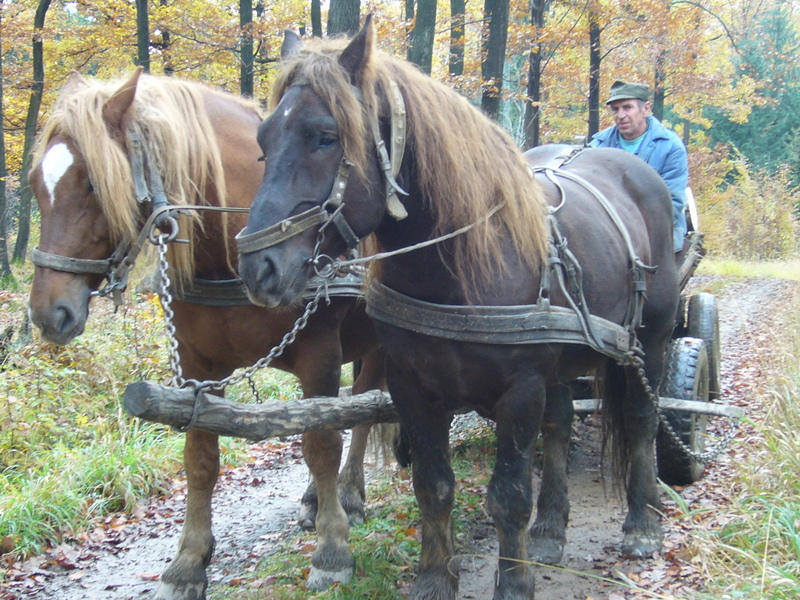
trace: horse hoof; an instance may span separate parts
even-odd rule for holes
[[[548,538],[531,538],[528,550],[529,558],[535,562],[548,565],[555,565],[559,563],[563,557],[564,545],[564,541]]]
[[[328,571],[317,568],[312,565],[306,583],[306,587],[313,591],[323,591],[329,588],[335,583],[346,583],[353,577],[354,571],[354,567],[347,567],[337,571]]]
[[[301,503],[300,513],[298,517],[298,523],[303,530],[312,531],[315,529],[315,525],[317,510],[317,506],[304,503]]]
[[[354,503],[343,504],[342,505],[347,515],[349,526],[352,527],[363,524],[365,520],[365,512],[363,503],[356,504]]]
[[[661,550],[662,544],[662,540],[661,536],[657,536],[641,534],[625,534],[621,548],[622,555],[627,558],[650,558],[657,552]]]
[[[177,584],[171,584],[162,580],[152,599],[153,600],[205,600],[206,596],[205,592],[207,586],[205,582]]]
[[[429,569],[419,574],[410,594],[407,600],[456,600],[458,592],[458,577],[459,567],[457,561],[453,561],[450,569],[444,566]]]

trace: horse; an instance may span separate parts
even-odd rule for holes
[[[144,242],[162,230],[142,235],[148,219],[187,243],[168,244],[172,320],[179,368],[186,381],[217,381],[264,358],[294,327],[303,310],[269,310],[249,303],[236,276],[233,234],[244,226],[244,211],[254,197],[264,171],[255,137],[262,118],[256,104],[201,84],[173,78],[144,75],[138,68],[127,80],[109,81],[87,80],[75,72],[69,77],[38,139],[30,181],[41,215],[41,240],[32,257],[36,266],[29,301],[30,318],[46,341],[65,345],[83,332],[92,296],[119,294],[127,279],[126,271]],[[343,446],[340,432],[320,431],[303,434],[302,452],[313,477],[303,500],[301,520],[316,524],[318,543],[307,584],[316,589],[351,576],[354,562],[347,547],[348,521],[359,522],[365,517],[363,459],[370,425],[355,427],[347,462],[336,482]],[[342,363],[361,359],[362,370],[354,384],[354,393],[383,386],[382,360],[373,325],[366,313],[359,293],[332,297],[322,302],[295,339],[270,365],[296,375],[306,397],[338,395]],[[205,572],[213,553],[211,500],[220,465],[217,435],[191,428],[185,435],[184,461],[188,488],[185,519],[176,555],[161,577],[154,598],[174,600],[204,598],[208,580]],[[198,206],[178,216],[168,208]],[[234,214],[212,210],[219,207],[241,211]]]
[[[258,141],[266,156],[264,177],[240,237],[239,272],[254,302],[267,307],[295,307],[311,274],[329,274],[356,262],[337,260],[346,246],[371,235],[377,248],[371,257],[367,306],[385,351],[387,386],[410,440],[414,491],[421,513],[421,555],[410,599],[453,600],[458,591],[458,568],[451,523],[455,484],[448,449],[449,421],[455,411],[468,407],[496,423],[496,464],[487,491],[487,505],[497,531],[500,550],[494,600],[520,600],[534,597],[533,559],[560,560],[569,512],[565,465],[573,413],[568,384],[592,371],[602,380],[605,436],[628,508],[620,551],[627,556],[648,557],[662,544],[654,450],[658,419],[653,395],[662,377],[665,349],[672,330],[679,300],[668,190],[655,171],[622,151],[590,149],[547,166],[538,164],[556,157],[553,148],[523,153],[497,124],[446,85],[436,82],[405,61],[377,50],[374,25],[370,17],[350,41],[307,41],[287,31],[284,38],[280,72],[273,88],[272,111],[259,128]],[[541,431],[545,457],[536,518],[533,524],[532,447]],[[387,164],[400,160],[396,174]],[[276,231],[292,233],[277,239]]]

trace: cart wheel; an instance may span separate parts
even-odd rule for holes
[[[686,336],[702,339],[705,343],[708,356],[709,368],[709,390],[711,399],[718,398],[720,393],[720,371],[721,357],[719,321],[716,299],[713,294],[705,292],[692,295],[688,302]]]
[[[685,400],[709,402],[709,362],[704,342],[700,339],[692,338],[681,338],[670,342],[665,361],[665,374],[661,389],[661,396]],[[687,456],[683,449],[677,445],[660,424],[656,445],[657,466],[660,479],[669,485],[685,485],[695,482],[702,476],[704,465]],[[707,417],[684,411],[663,411],[672,428],[684,443],[694,452],[701,452],[706,444],[704,439]]]

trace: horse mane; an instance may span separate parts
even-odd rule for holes
[[[348,74],[337,60],[345,44],[340,40],[312,40],[305,43],[303,50],[288,57],[273,89],[273,109],[290,84],[299,79],[306,80],[329,107],[338,124],[345,155],[363,176],[365,164],[374,154],[370,121],[377,117],[388,117],[387,92],[391,79],[400,87],[407,109],[408,152],[412,152],[420,189],[435,219],[435,236],[475,223],[469,232],[454,239],[452,272],[464,285],[465,292],[490,285],[504,267],[502,245],[509,240],[532,271],[538,272],[546,257],[547,239],[544,196],[516,144],[502,128],[450,87],[429,77],[412,64],[374,49],[361,77],[359,101]],[[490,220],[487,215],[498,206],[503,206]]]
[[[148,159],[156,165],[162,177],[167,198],[172,205],[210,204],[207,189],[215,196],[220,207],[227,204],[225,176],[216,134],[205,109],[204,94],[224,94],[201,84],[179,79],[142,75],[138,83],[129,131],[137,133]],[[125,80],[87,80],[80,88],[69,94],[62,94],[40,133],[34,149],[34,162],[41,159],[51,139],[59,134],[72,139],[85,159],[95,195],[108,221],[113,243],[137,237],[140,224],[140,213],[134,193],[131,164],[126,150],[112,136],[102,116],[105,103]],[[194,212],[188,216],[180,216],[180,235],[190,244],[170,244],[170,263],[182,281],[192,274],[194,242],[198,228],[202,231],[202,219]],[[255,110],[255,105],[232,95],[224,95],[234,101],[251,106]],[[227,221],[223,218],[223,228],[227,238]]]

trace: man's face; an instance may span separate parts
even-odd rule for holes
[[[647,130],[647,123],[646,118],[650,108],[650,102],[643,103],[636,99],[621,99],[613,102],[608,105],[610,113],[622,137],[627,140],[633,140],[641,136]]]

